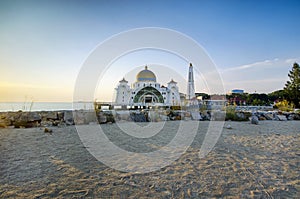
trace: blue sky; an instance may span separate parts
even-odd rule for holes
[[[215,63],[223,79],[226,91],[236,88],[244,89],[248,92],[270,92],[282,88],[287,78],[287,74],[295,61],[300,62],[300,28],[299,24],[300,14],[300,1],[236,1],[232,0],[214,1],[75,1],[28,1],[0,0],[0,7],[0,78],[0,101],[24,101],[25,96],[36,101],[71,101],[75,81],[82,64],[97,45],[106,39],[120,32],[135,28],[148,27],[159,27],[172,29],[183,33],[191,37],[203,47]],[[112,94],[108,91],[114,89],[120,77],[127,75],[120,74],[111,79],[108,73],[106,79],[114,80],[105,89],[104,100],[110,100]],[[199,79],[196,83],[196,91],[205,91]],[[135,67],[127,60],[129,66],[123,65],[118,67]],[[157,79],[165,84],[169,79]],[[156,64],[159,55],[153,57]],[[182,74],[187,74],[183,65]],[[180,88],[183,92],[185,88]]]

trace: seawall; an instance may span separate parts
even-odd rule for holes
[[[126,110],[104,111],[96,110],[98,111],[77,110],[73,111],[67,110],[62,110],[60,111],[37,111],[25,112],[21,111],[15,112],[0,112],[0,128],[21,128],[44,127],[73,125],[88,124],[98,124],[112,123],[118,121],[145,122],[155,122],[177,120],[221,120],[244,121],[249,121],[248,118],[251,113],[238,111],[233,113],[221,111],[210,111],[200,112],[196,118],[193,113],[186,111],[156,110],[132,111]],[[259,120],[275,120],[279,121],[294,120],[300,120],[300,113],[291,113],[274,111],[270,112],[262,112],[264,111],[255,113]]]

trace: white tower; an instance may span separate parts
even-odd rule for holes
[[[194,81],[193,68],[192,63],[190,63],[188,77],[188,82],[187,95],[187,99],[190,100],[194,99],[195,97]]]
[[[115,88],[116,92],[116,96],[115,103],[121,105],[127,105],[129,104],[130,96],[130,88],[128,84],[127,85],[128,81],[127,81],[123,78],[120,82],[119,80],[119,84],[117,88]]]

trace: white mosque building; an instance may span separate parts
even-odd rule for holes
[[[159,106],[163,107],[170,106],[179,106],[183,105],[185,99],[184,94],[180,93],[177,84],[173,79],[168,83],[166,87],[157,82],[155,74],[145,66],[145,69],[139,72],[136,76],[136,82],[129,86],[127,81],[123,78],[115,89],[115,99],[114,106],[133,107],[139,108],[146,107]],[[188,95],[189,100],[191,96],[195,96],[194,92],[193,69],[192,64],[190,64],[189,72]]]

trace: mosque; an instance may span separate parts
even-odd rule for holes
[[[190,99],[195,98],[194,86],[193,69],[192,63],[189,67],[188,82],[188,91],[187,95],[180,93],[176,82],[172,79],[168,82],[166,87],[157,82],[156,76],[146,65],[144,70],[140,71],[136,76],[136,82],[130,87],[125,79],[120,80],[118,85],[115,89],[115,99],[114,106],[118,106],[130,108],[147,108],[155,106],[162,107],[181,106],[185,103],[186,99]]]

